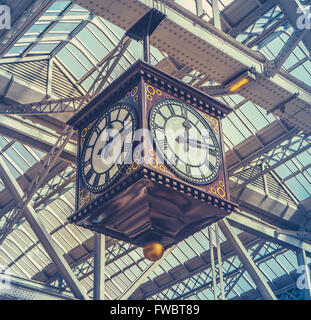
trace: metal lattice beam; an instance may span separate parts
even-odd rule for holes
[[[228,168],[228,172],[229,176],[233,175],[233,174],[239,170],[239,169],[244,168],[254,160],[259,158],[265,154],[267,154],[272,150],[278,148],[281,144],[297,135],[300,132],[296,129],[292,129],[287,132],[274,139],[273,141],[267,144],[262,146],[258,151],[252,153],[246,157],[242,159],[237,163],[233,165]],[[255,135],[260,142],[260,136],[259,138],[257,133]]]
[[[269,286],[266,282],[261,272],[256,265],[245,248],[242,243],[233,231],[230,225],[226,219],[224,219],[218,223],[221,230],[225,236],[227,240],[231,242],[232,245],[236,251],[239,258],[250,275],[256,284],[259,290],[264,298],[270,300],[277,300],[273,292]]]
[[[295,30],[284,45],[279,53],[275,58],[274,60],[270,61],[269,60],[265,66],[265,73],[267,77],[272,77],[277,73],[278,73],[283,65],[290,55],[295,49],[296,47],[306,34],[307,34],[308,30],[304,29],[302,30]]]
[[[60,294],[58,290],[49,286],[44,285],[34,281],[23,279],[10,275],[6,275],[5,280],[9,282],[8,288],[2,288],[0,294],[0,299],[2,300],[6,299],[21,300],[25,300],[26,297],[28,301],[29,300],[76,300],[71,294],[65,293]]]
[[[232,28],[233,29],[228,32],[232,37],[235,37],[243,31],[243,30],[256,21],[265,13],[275,6],[276,0],[268,0],[261,6],[255,10],[251,10],[253,11],[245,17],[243,19],[240,23]]]
[[[248,216],[240,212],[233,212],[228,218],[232,226],[239,228],[239,229],[257,236],[268,241],[272,241],[281,245],[285,248],[293,250],[304,249],[311,256],[311,247],[310,243],[305,241],[300,237],[298,233],[292,232],[291,234],[287,234],[275,226],[264,223],[257,219]]]
[[[277,147],[270,152],[260,157],[256,160],[251,163],[247,164],[239,170],[231,175],[231,180],[234,182],[230,188],[231,192],[239,190],[256,180],[262,177],[266,174],[272,171],[288,161],[292,159],[311,148],[311,137],[302,133],[298,136],[294,136],[285,143]],[[264,163],[266,168],[262,170],[259,166]],[[245,177],[245,172],[249,172],[247,174],[248,177]]]
[[[157,261],[152,263],[131,285],[131,286],[126,289],[118,299],[119,300],[127,300],[143,282],[149,277],[152,273],[161,263],[161,262],[165,260],[175,247],[175,246],[172,247],[166,250],[161,259]]]
[[[54,100],[50,100],[28,104],[20,104],[6,97],[2,97],[0,100],[0,113],[5,115],[9,114],[32,115],[36,115],[54,113],[75,113],[81,106],[80,104],[84,97],[70,98],[60,99]],[[83,106],[86,104],[85,101]]]
[[[72,128],[68,126],[66,127],[60,136],[57,142],[52,149],[49,154],[44,160],[38,173],[35,177],[31,182],[29,186],[23,195],[22,199],[19,200],[17,206],[6,216],[6,220],[2,227],[0,231],[0,245],[6,237],[12,230],[14,226],[23,216],[24,211],[34,195],[37,191],[42,185],[46,179],[51,169],[55,164],[59,158],[69,140],[70,140],[74,132]]]
[[[299,18],[300,14],[299,14],[297,9],[298,9],[297,1],[293,0],[277,0],[277,2],[285,16],[286,16],[289,22],[290,22],[294,29],[297,29],[297,19]],[[311,54],[311,31],[307,29],[305,34],[304,35],[302,40],[304,44]]]
[[[137,292],[131,297],[141,299],[170,299],[175,300],[186,299],[192,296],[198,296],[199,293],[208,289],[213,290],[213,281],[210,256],[209,250],[194,259],[191,265],[196,266],[189,269],[189,263],[187,262],[183,265],[190,272],[183,272],[184,268],[177,267],[159,276],[159,282],[158,277],[154,278],[154,285],[150,285],[151,281],[143,285],[141,292]],[[234,285],[243,275],[244,281],[248,281],[244,274],[246,270],[244,266],[238,258],[236,253],[231,245],[228,241],[221,242],[223,275],[225,284],[225,295],[227,298]],[[279,246],[255,238],[245,234],[239,234],[239,238],[244,240],[248,237],[247,247],[251,257],[257,265],[276,255],[280,254],[287,250]],[[217,284],[221,285],[220,273],[216,280]],[[218,264],[216,268],[219,274],[220,269]],[[265,247],[264,254],[259,252]],[[250,287],[253,288],[255,287],[249,282]],[[199,263],[199,261],[204,261],[204,263]],[[175,273],[179,274],[174,277]]]
[[[39,240],[42,244],[48,254],[57,267],[59,271],[62,275],[75,296],[81,299],[89,299],[85,291],[77,279],[74,275],[68,264],[64,258],[60,250],[53,241],[51,235],[47,231],[37,216],[35,211],[27,199],[28,194],[24,194],[19,186],[2,158],[0,158],[0,174],[1,178],[5,185],[10,191],[16,200],[19,206],[22,210],[17,212],[21,212],[25,213],[26,218],[29,224]]]
[[[112,263],[125,256],[138,248],[133,245],[127,243],[123,243],[119,241],[111,245],[111,240],[107,241],[106,242],[105,258],[106,262],[105,265],[108,266]],[[74,267],[72,265],[73,271],[76,276],[80,281],[88,277],[94,273],[94,251],[92,251],[90,258]],[[48,283],[54,283],[58,281],[55,277],[49,279]],[[66,289],[67,285],[66,284],[63,288],[64,291]],[[110,277],[109,280],[110,280],[114,277]],[[105,280],[108,280],[107,276]]]
[[[24,7],[23,9],[20,7],[19,9],[25,12],[20,12],[15,15],[19,17],[12,25],[12,28],[8,30],[3,34],[1,35],[0,40],[0,58],[2,58],[14,45],[23,35],[28,28],[35,23],[38,18],[56,1],[54,0],[27,0],[23,1]],[[16,8],[10,8],[14,16],[15,14],[15,9]]]

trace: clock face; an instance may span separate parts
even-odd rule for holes
[[[131,153],[134,133],[137,126],[137,119],[135,111],[130,105],[123,103],[118,103],[107,109],[96,122],[91,129],[86,139],[82,149],[79,168],[82,183],[89,190],[94,193],[99,193],[109,186],[121,175]]]
[[[216,179],[220,172],[222,160],[220,147],[216,135],[203,116],[187,103],[173,99],[163,99],[151,108],[149,119],[149,124],[157,152],[163,160],[175,175],[192,184],[201,185],[205,185],[210,183]]]

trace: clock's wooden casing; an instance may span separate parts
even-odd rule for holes
[[[78,167],[80,154],[87,134],[104,109],[119,101],[131,104],[137,110],[138,127],[149,129],[149,114],[153,105],[164,98],[172,98],[187,102],[197,110],[208,121],[215,132],[222,150],[222,165],[219,176],[209,185],[199,186],[191,185],[173,174],[167,166],[159,164],[154,159],[154,148],[151,136],[146,134],[143,141],[145,153],[143,163],[134,162],[124,169],[123,173],[115,183],[99,194],[93,194],[85,189],[77,172],[76,211],[69,219],[73,223],[124,241],[143,246],[149,241],[154,240],[160,241],[166,248],[180,241],[231,213],[237,205],[230,201],[228,180],[224,156],[221,120],[232,109],[201,92],[139,60],[68,122],[76,128],[79,134]]]

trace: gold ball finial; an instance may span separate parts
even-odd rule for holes
[[[143,253],[146,259],[147,259],[154,262],[160,260],[164,253],[164,248],[162,244],[153,240],[145,245],[143,249]]]

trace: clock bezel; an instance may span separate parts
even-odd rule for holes
[[[132,153],[130,149],[127,154],[124,162],[121,167],[115,175],[106,183],[101,187],[94,187],[85,181],[83,172],[84,168],[83,161],[85,154],[86,149],[87,151],[87,146],[96,128],[102,121],[106,117],[108,113],[113,112],[113,109],[118,109],[118,107],[126,106],[131,113],[133,117],[133,122],[132,129],[133,131],[132,142],[134,137],[135,132],[138,126],[138,116],[136,107],[132,104],[127,102],[119,101],[107,107],[103,111],[97,119],[92,125],[92,128],[88,132],[85,138],[85,142],[82,147],[80,143],[79,145],[80,147],[78,163],[78,167],[79,179],[83,188],[90,192],[94,194],[99,194],[101,193],[113,185],[117,179],[118,179],[123,175],[130,164],[127,164],[128,160]],[[91,164],[93,172],[94,171],[93,164]],[[105,126],[101,132],[107,127]],[[92,154],[93,156],[93,149]]]
[[[193,185],[202,186],[206,186],[214,182],[220,176],[223,166],[223,155],[221,145],[221,143],[206,119],[190,104],[184,101],[172,98],[166,97],[153,104],[150,108],[148,118],[148,126],[155,149],[158,153],[161,159],[172,173],[177,177],[184,181]],[[176,103],[181,106],[185,106],[189,110],[200,120],[207,129],[212,137],[213,141],[217,143],[218,156],[217,161],[218,164],[216,173],[211,179],[203,178],[200,179],[191,177],[182,172],[177,168],[168,160],[159,144],[152,128],[152,124],[154,120],[153,114],[157,114],[153,110],[161,103],[166,100]]]

